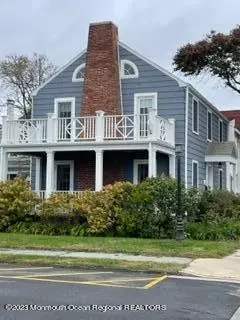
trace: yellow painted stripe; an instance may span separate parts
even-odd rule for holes
[[[103,274],[107,274],[112,273],[110,274],[114,273],[109,271],[110,272],[105,271],[107,272],[86,272],[70,273],[56,273],[40,274],[28,275],[16,276],[15,278],[21,277],[24,276],[26,278],[37,277],[35,276],[40,277],[49,277],[60,276],[64,276],[81,275],[92,275]]]
[[[58,283],[75,284],[91,285],[100,286],[105,286],[110,287],[108,286],[115,287],[129,288],[140,289],[144,289],[144,287],[136,287],[119,285],[109,284],[105,284],[100,282],[82,281],[76,281],[60,280],[46,279],[32,278],[26,277],[22,276],[24,277],[12,277],[12,279],[25,280],[34,281],[51,282]]]
[[[144,289],[148,289],[152,287],[158,283],[162,281],[168,277],[166,276],[163,276],[156,278],[152,281],[146,285],[145,284]]]
[[[106,280],[101,280],[91,281],[93,282],[97,282],[106,283],[111,282],[109,283],[114,282],[127,282],[142,281],[146,281],[156,279],[154,278],[128,278],[129,279],[123,278],[118,278],[114,279]]]
[[[53,269],[53,267],[28,267],[24,268],[11,268],[1,269],[0,267],[0,272],[3,271],[14,271],[29,270],[33,270],[48,269]]]

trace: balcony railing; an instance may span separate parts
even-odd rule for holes
[[[70,118],[57,118],[55,114],[49,114],[48,118],[40,119],[31,119],[8,121],[4,117],[2,125],[2,144],[12,145],[47,144],[59,142],[69,142],[74,143],[84,141],[106,141],[115,140],[130,141],[132,140],[137,141],[147,139],[153,139],[166,142],[174,146],[175,142],[175,124],[173,119],[165,119],[150,112],[148,114],[136,115],[106,115],[102,112],[98,111],[95,116],[78,117]]]

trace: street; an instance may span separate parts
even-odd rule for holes
[[[0,320],[7,320],[70,319],[134,319],[195,320],[230,320],[240,305],[240,284],[228,283],[213,281],[207,281],[181,277],[167,277],[160,275],[137,272],[122,272],[107,270],[53,268],[29,267],[1,264],[0,269]],[[234,320],[240,319],[235,316]]]

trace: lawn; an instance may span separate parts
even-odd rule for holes
[[[164,274],[175,274],[179,272],[185,265],[173,263],[165,263],[147,262],[133,261],[117,260],[107,259],[85,258],[74,258],[54,257],[30,255],[0,254],[0,263],[12,263],[21,265],[34,266],[46,266],[67,267],[71,268],[72,267],[100,269],[118,270],[129,271],[133,271],[154,272]]]
[[[126,238],[102,237],[84,237],[62,236],[25,235],[24,234],[8,233],[0,233],[0,248],[36,249],[62,250],[73,251],[98,252],[117,253],[115,252],[130,254],[156,256],[173,256],[195,258],[219,258],[232,253],[236,250],[240,248],[240,241],[205,241],[185,240],[182,242],[178,242],[174,240],[169,240]]]

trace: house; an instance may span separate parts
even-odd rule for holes
[[[5,118],[3,124],[2,156],[0,178],[6,180],[7,153],[18,153],[32,156],[32,187],[43,196],[49,196],[53,191],[66,192],[80,191],[86,189],[101,190],[103,186],[118,180],[127,180],[137,184],[147,177],[153,177],[163,174],[175,177],[176,171],[176,146],[181,145],[182,170],[181,175],[186,187],[194,186],[201,188],[206,187],[236,190],[235,176],[238,157],[235,144],[229,138],[230,121],[214,106],[192,86],[138,53],[118,39],[118,29],[112,22],[90,23],[87,48],[64,66],[52,77],[32,93],[33,103],[32,119],[11,121]]]
[[[8,165],[7,168],[7,180],[11,180],[17,177],[21,177],[28,178],[30,179],[31,173],[31,157],[21,154],[8,153],[8,157],[7,161]],[[13,100],[8,99],[6,104],[7,110],[7,117],[10,121],[14,119],[13,112],[14,114],[13,108],[14,110]],[[2,126],[0,123],[0,150],[2,151],[1,145],[2,135]]]

